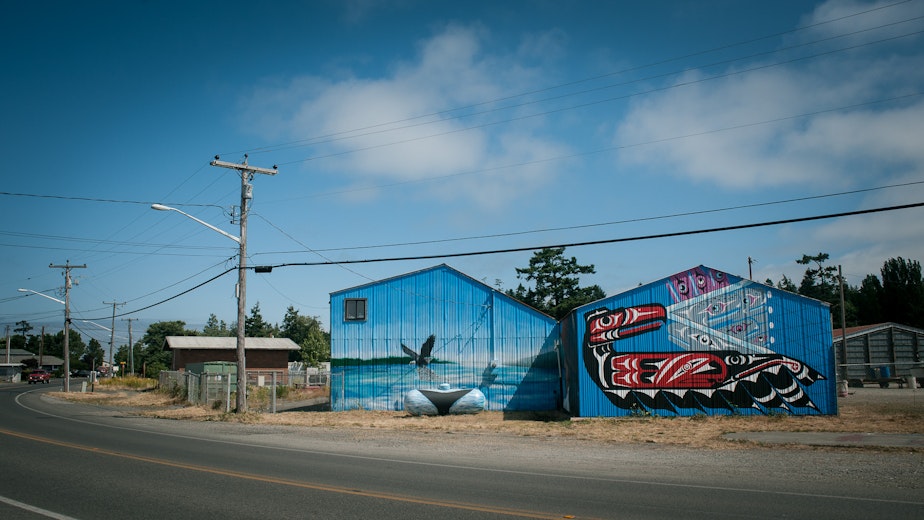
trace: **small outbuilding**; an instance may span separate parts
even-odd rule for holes
[[[890,322],[846,328],[846,348],[844,340],[845,330],[836,328],[833,332],[834,347],[840,361],[841,377],[855,385],[862,385],[865,380],[886,385],[890,382],[904,383],[910,377],[915,377],[916,384],[924,381],[924,363],[921,358],[924,353],[924,330],[909,326]]]
[[[237,337],[176,336],[166,336],[164,349],[173,351],[172,371],[187,370],[188,365],[212,362],[235,362],[237,358]],[[286,338],[249,338],[244,339],[247,372],[287,372],[289,352],[299,350],[299,346],[290,339]]]
[[[564,409],[574,416],[666,415],[671,416],[787,413],[804,415],[837,413],[835,364],[832,343],[830,310],[828,304],[702,266],[697,267],[577,308],[561,322],[565,381]]]

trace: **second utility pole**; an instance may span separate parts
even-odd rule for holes
[[[113,376],[113,359],[114,337],[115,319],[116,311],[116,307],[120,305],[125,305],[127,302],[102,302],[105,304],[111,304],[113,307],[111,327],[111,335],[109,349],[109,364],[110,376]]]
[[[132,375],[136,374],[135,373],[134,362],[134,352],[132,332],[132,321],[137,321],[139,318],[123,318],[123,321],[128,321],[129,352],[130,368]],[[146,375],[142,374],[142,378]]]
[[[249,210],[248,203],[253,197],[252,186],[249,182],[256,172],[275,176],[278,172],[276,165],[272,169],[253,167],[247,164],[247,155],[245,154],[243,163],[239,164],[220,161],[218,155],[209,165],[238,170],[241,176],[240,232],[239,239],[239,258],[237,295],[238,299],[237,318],[237,341],[236,345],[237,365],[237,374],[236,413],[243,413],[247,411],[246,388],[247,381],[246,374],[245,344],[246,296],[246,267],[247,217]]]
[[[70,300],[71,278],[71,269],[78,268],[87,268],[86,264],[80,265],[70,265],[68,259],[65,265],[58,265],[50,264],[49,267],[55,269],[65,269],[65,311],[64,338],[63,350],[64,352],[64,381],[63,392],[69,392],[70,376],[69,345],[70,308],[69,304]]]

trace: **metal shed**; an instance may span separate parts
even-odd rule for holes
[[[561,324],[565,369],[564,408],[574,416],[607,416],[662,415],[671,416],[786,413],[807,415],[836,413],[836,381],[829,305],[703,266],[699,266],[575,309]]]
[[[838,329],[833,330],[833,340],[840,364],[842,378],[861,386],[863,381],[885,382],[887,385],[889,380],[899,380],[912,376],[918,379],[924,379],[924,363],[921,358],[924,353],[924,330],[895,323],[880,323],[846,329],[846,350],[843,345],[844,330]]]
[[[402,410],[404,396],[412,389],[434,389],[444,382],[455,388],[477,388],[485,394],[485,408],[491,410],[549,410],[558,408],[560,393],[560,374],[557,353],[557,325],[554,319],[457,270],[443,264],[434,267],[331,293],[331,404],[334,411],[354,409],[383,410]]]

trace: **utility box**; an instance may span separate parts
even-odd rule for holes
[[[231,391],[236,393],[237,364],[233,362],[223,361],[214,361],[210,362],[191,363],[186,366],[187,371],[196,374],[203,375],[209,378],[210,382],[214,382],[220,378],[222,384],[226,383],[226,378],[230,378],[231,384]]]

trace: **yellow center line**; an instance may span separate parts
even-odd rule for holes
[[[0,434],[62,447],[170,467],[253,481],[282,485],[299,488],[416,504],[450,508],[526,518],[544,519],[577,518],[571,515],[559,515],[523,510],[417,497],[307,482],[216,468],[115,451],[107,449],[66,442],[0,428]]]

